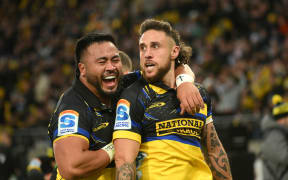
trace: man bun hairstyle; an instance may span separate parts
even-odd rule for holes
[[[90,45],[94,43],[107,42],[111,42],[116,46],[115,40],[113,36],[109,34],[104,33],[100,33],[93,32],[89,33],[77,40],[76,46],[75,49],[75,72],[76,78],[79,78],[80,74],[79,68],[78,67],[78,63],[80,62],[84,52]]]
[[[190,46],[184,45],[186,44],[182,41],[181,40],[179,33],[177,30],[173,29],[169,22],[161,20],[151,19],[147,19],[140,25],[139,34],[141,37],[146,31],[151,30],[163,31],[164,32],[175,41],[175,44],[180,47],[180,51],[178,56],[175,61],[176,68],[179,64],[188,64],[189,61],[192,54],[192,49]]]

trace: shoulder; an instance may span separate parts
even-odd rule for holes
[[[121,97],[125,96],[129,96],[130,98],[130,96],[135,97],[133,96],[139,94],[139,91],[143,88],[145,87],[145,81],[143,79],[139,79],[125,89],[124,90],[121,95]]]
[[[80,121],[83,122],[89,121],[89,119],[88,108],[80,94],[76,92],[73,88],[69,88],[61,95],[55,108],[55,110],[52,114],[49,125],[48,129],[50,130],[50,133],[53,132],[51,135],[53,135],[54,131],[58,128],[59,124],[63,124],[64,122],[65,126],[73,128],[77,126]]]
[[[135,72],[131,72],[123,76],[123,80],[134,79],[132,80],[137,80],[141,78],[141,76],[142,76],[140,71],[133,71]]]
[[[66,90],[63,94],[63,101],[66,102],[72,103],[76,101],[81,101],[81,95],[76,92],[73,88],[70,88]]]
[[[129,73],[121,77],[123,78],[120,79],[119,86],[119,87],[124,89],[125,88],[126,88],[141,78],[141,72],[139,71],[135,71],[130,73]]]
[[[85,101],[84,103],[83,99],[80,94],[77,93],[73,88],[69,88],[61,95],[58,101],[56,108],[57,111],[60,112],[64,110],[70,109],[78,111],[78,110],[80,111],[84,108],[86,108]]]

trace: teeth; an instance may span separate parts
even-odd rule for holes
[[[115,76],[108,76],[104,78],[105,80],[114,79],[117,77]]]

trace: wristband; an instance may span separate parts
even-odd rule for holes
[[[108,144],[102,148],[101,149],[105,151],[108,155],[110,159],[110,161],[111,163],[114,158],[114,154],[115,152],[113,143],[112,142]]]
[[[177,76],[176,79],[176,86],[179,87],[182,83],[186,82],[190,82],[194,83],[194,77],[191,76],[187,74],[181,74]]]

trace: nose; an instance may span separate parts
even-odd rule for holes
[[[116,68],[114,64],[110,61],[107,61],[106,66],[106,70],[109,71],[114,71]]]
[[[145,52],[144,51],[144,55],[145,59],[148,59],[152,58],[152,53],[150,48],[147,48]]]

